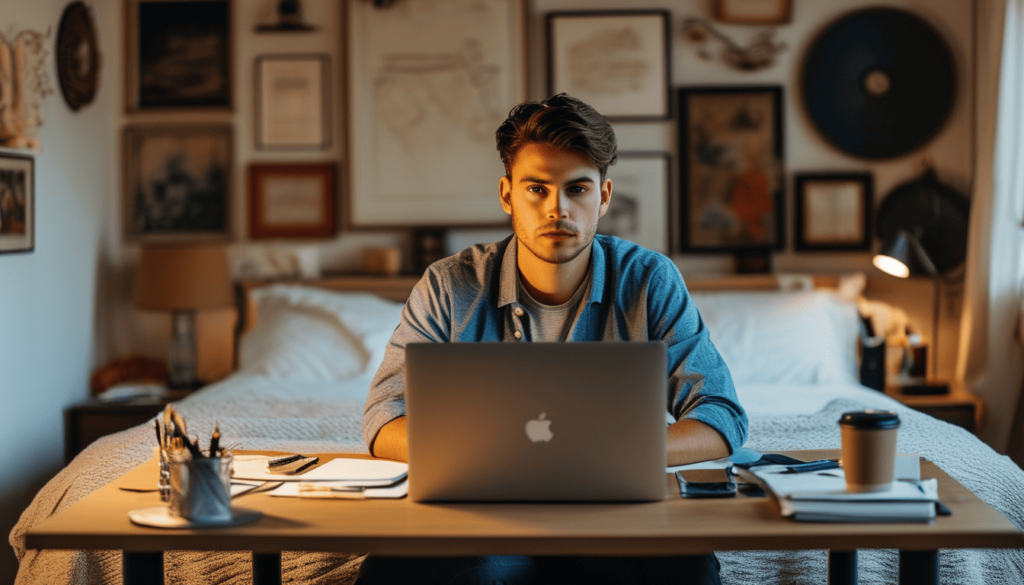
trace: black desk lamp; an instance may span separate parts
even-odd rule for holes
[[[962,264],[966,256],[969,204],[965,197],[950,187],[939,182],[933,169],[928,169],[921,177],[898,186],[889,193],[878,211],[876,223],[876,232],[883,245],[873,259],[873,264],[885,273],[902,278],[914,275],[926,275],[934,280],[932,379],[936,379],[939,324],[941,289],[943,282],[957,279],[946,279],[943,275]],[[923,393],[944,393],[948,391],[948,385],[938,383],[924,385],[915,389],[903,389]]]

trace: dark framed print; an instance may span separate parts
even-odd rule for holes
[[[62,93],[66,102],[72,111],[76,111],[93,101],[97,89],[100,65],[99,47],[89,7],[83,1],[74,1],[66,6],[59,25],[56,48],[56,67]]]
[[[494,148],[495,131],[507,117],[510,109],[527,98],[526,40],[527,0],[488,0],[481,2],[434,3],[412,0],[384,10],[367,1],[346,1],[347,25],[348,154],[343,218],[347,228],[360,229],[448,227],[508,227],[509,218],[491,196],[505,170]]]
[[[849,251],[871,250],[871,220],[873,213],[873,174],[866,173],[803,173],[794,175],[796,223],[796,237],[795,246],[796,250]]]
[[[325,55],[264,55],[257,57],[255,68],[256,122],[256,149],[327,149],[330,143],[329,57]]]
[[[210,124],[199,126],[128,126],[123,132],[123,192],[126,240],[150,242],[168,241],[225,240],[231,238],[231,177],[233,166],[233,132],[231,126]]]
[[[714,18],[719,21],[732,24],[765,25],[774,25],[790,23],[792,16],[792,0],[714,0],[713,10]]]
[[[169,108],[231,109],[232,105],[232,51],[231,0],[126,0],[125,36],[127,107],[129,111]]]
[[[0,152],[0,253],[32,251],[34,249],[35,197],[34,157]]]
[[[681,188],[680,213],[680,243],[683,252],[730,252],[761,249],[781,249],[784,245],[784,161],[782,112],[784,92],[780,86],[736,86],[724,87],[685,88],[678,91],[680,179]]]
[[[605,215],[599,220],[598,233],[627,239],[644,247],[662,253],[669,253],[669,217],[668,206],[671,180],[669,154],[662,152],[620,152],[616,163],[608,168],[608,176],[612,181],[613,188],[611,201]]]
[[[249,167],[249,237],[253,239],[287,238],[294,239],[329,238],[336,234],[336,166],[332,163],[318,164],[254,164]]]
[[[565,92],[586,102],[607,118],[614,120],[658,120],[670,117],[671,100],[670,93],[671,20],[668,12],[663,10],[615,11],[592,12],[552,12],[547,15],[548,95]]]

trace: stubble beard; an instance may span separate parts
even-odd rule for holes
[[[524,236],[526,228],[521,225],[513,210],[512,215],[513,230],[518,241],[524,245],[535,257],[545,262],[553,264],[563,264],[571,262],[584,252],[593,241],[596,234],[596,225],[580,230],[579,226],[565,220],[559,220],[554,223],[554,229],[561,229],[574,232],[577,237],[578,244],[575,248],[561,247],[555,246],[553,250],[549,253],[542,251],[533,238]]]

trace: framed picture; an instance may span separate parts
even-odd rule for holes
[[[230,109],[232,105],[232,65],[231,0],[126,0],[125,38],[127,105],[129,111],[165,108],[217,108]]]
[[[231,126],[210,124],[201,126],[130,126],[125,129],[123,140],[124,185],[123,192],[126,239],[138,241],[183,241],[209,239],[226,239],[230,238],[231,198],[231,175],[233,167],[233,140]]]
[[[525,0],[489,0],[485,2],[453,2],[451,7],[439,9],[436,3],[411,1],[389,8],[375,8],[372,2],[348,2],[348,91],[350,154],[345,219],[349,228],[509,226],[509,219],[497,200],[497,182],[505,172],[494,145],[494,134],[512,107],[526,99]]]
[[[306,239],[334,237],[336,229],[336,166],[331,163],[319,164],[254,164],[249,167],[249,237],[253,239],[284,238]]]
[[[790,23],[792,16],[792,0],[714,0],[713,10],[714,18],[719,21],[734,24],[767,25],[774,25]]]
[[[255,66],[256,106],[256,149],[327,149],[330,143],[329,57],[325,55],[274,55],[257,57]]]
[[[780,86],[742,86],[736,87],[686,88],[679,91],[679,149],[681,176],[680,229],[682,252],[730,252],[760,249],[780,249],[784,246],[783,211],[784,192],[782,115],[783,92]]]
[[[34,159],[30,156],[0,153],[0,253],[33,251],[34,247],[35,203]]]
[[[614,120],[658,120],[670,117],[670,15],[662,9],[636,11],[554,12],[547,15],[548,95],[566,92],[586,102],[607,118]]]
[[[795,244],[796,250],[871,250],[871,220],[873,213],[873,175],[869,173],[806,173],[795,175],[796,240]]]
[[[613,184],[612,197],[606,214],[599,220],[598,233],[626,239],[652,250],[664,253],[669,253],[669,218],[668,207],[670,184],[670,159],[668,154],[663,152],[621,152],[615,165],[608,168],[608,176]]]

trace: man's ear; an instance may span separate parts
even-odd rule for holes
[[[511,178],[507,175],[503,175],[499,181],[499,195],[502,207],[506,214],[510,215],[512,214],[511,201]]]
[[[613,187],[611,179],[605,179],[601,188],[601,203],[599,209],[599,218],[604,216],[608,209],[612,194],[612,187]]]

